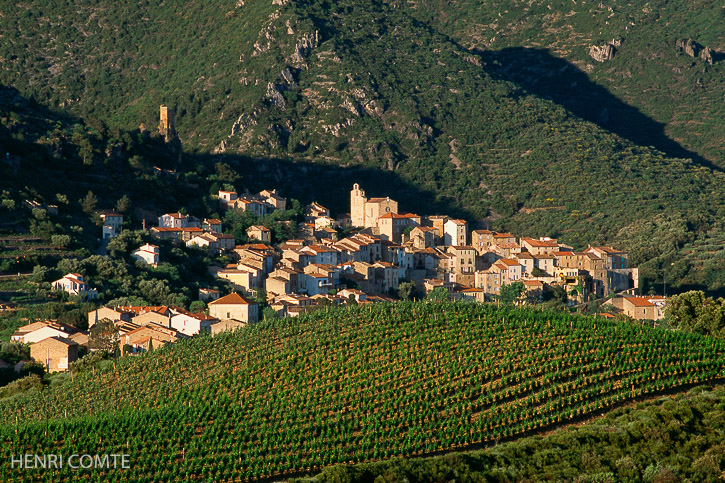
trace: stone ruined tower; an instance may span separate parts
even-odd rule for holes
[[[359,185],[355,183],[351,191],[350,196],[351,202],[350,206],[351,224],[355,227],[365,227],[365,204],[367,201],[364,190],[360,189]]]
[[[162,105],[160,107],[160,114],[159,133],[164,137],[166,142],[169,142],[175,138],[176,138],[176,135],[174,119],[174,112],[166,106]]]

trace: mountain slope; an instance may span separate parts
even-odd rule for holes
[[[725,376],[725,344],[720,340],[608,321],[531,310],[501,309],[491,305],[422,302],[377,305],[319,312],[271,323],[261,323],[232,334],[190,339],[136,358],[128,356],[104,372],[82,372],[67,383],[0,402],[2,457],[34,451],[52,453],[126,453],[134,457],[130,471],[94,471],[94,478],[141,481],[202,479],[226,482],[236,478],[259,478],[308,472],[336,463],[369,461],[455,450],[549,427],[637,397]],[[1,466],[0,476],[33,479],[33,473],[16,474],[7,466]],[[58,481],[74,477],[72,471],[58,471]]]
[[[723,167],[725,162],[725,127],[723,123],[725,86],[725,27],[725,11],[719,1],[699,0],[685,3],[660,1],[651,2],[610,0],[606,2],[582,1],[514,1],[488,0],[476,2],[427,0],[404,2],[393,0],[398,8],[409,8],[413,15],[469,48],[481,53],[489,67],[538,94],[555,100],[576,114],[641,145],[652,145],[672,156],[700,158]],[[601,47],[613,43],[613,57],[603,61],[596,60],[590,53],[592,47]],[[695,42],[692,50],[684,49],[681,42],[688,39]]]
[[[665,70],[694,62],[708,67],[697,102],[709,102],[710,108],[698,111],[692,96],[681,94],[698,83],[690,69],[683,71],[684,83],[672,91],[694,110],[674,109],[687,120],[702,122],[706,148],[677,145],[662,128],[665,117],[653,119],[627,104],[630,99],[610,94],[596,73],[606,68],[634,70],[632,53],[625,50],[644,39],[644,33],[629,32],[616,57],[587,74],[587,43],[609,36],[628,25],[616,16],[616,25],[608,26],[606,17],[591,17],[589,4],[573,7],[576,14],[567,22],[564,2],[550,5],[552,14],[541,22],[526,19],[546,6],[517,4],[502,13],[497,3],[456,2],[447,13],[441,3],[360,2],[356,0],[291,2],[225,2],[220,5],[147,3],[111,7],[99,0],[72,7],[31,2],[18,9],[4,9],[0,24],[8,34],[0,64],[0,78],[40,102],[69,110],[88,121],[131,130],[142,122],[149,128],[155,125],[158,105],[165,102],[177,111],[177,127],[186,150],[186,166],[213,165],[220,160],[251,176],[266,170],[280,186],[302,184],[310,189],[302,199],[344,200],[351,184],[333,177],[309,180],[309,165],[341,167],[343,172],[378,171],[386,186],[406,186],[410,189],[373,193],[397,198],[406,209],[424,214],[449,206],[449,213],[521,235],[554,235],[578,248],[597,243],[612,243],[636,254],[631,261],[642,267],[645,290],[651,290],[665,267],[682,260],[669,282],[683,287],[694,284],[716,291],[725,288],[717,252],[714,257],[686,257],[688,244],[711,245],[725,211],[725,178],[716,165],[722,133],[719,92],[722,63],[707,64],[674,51],[664,64],[647,63]],[[692,25],[710,26],[711,21],[686,7],[661,6],[679,20],[654,32],[669,39],[678,29],[691,36]],[[505,42],[495,51],[475,33],[477,23],[501,14]],[[646,95],[632,101],[675,106],[668,98]],[[538,48],[556,38],[564,60]],[[662,93],[672,82],[663,74],[657,85]],[[717,34],[700,40],[720,49]],[[612,122],[601,121],[602,103],[606,107]],[[624,84],[632,94],[642,85]],[[636,144],[651,141],[658,149]],[[345,212],[344,201],[332,207]]]

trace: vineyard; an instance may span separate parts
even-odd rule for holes
[[[14,453],[131,454],[131,469],[80,471],[66,469],[22,471],[0,464],[0,481],[250,481],[316,472],[326,466],[432,454],[484,445],[596,413],[633,398],[721,378],[725,375],[725,341],[688,334],[565,314],[460,303],[399,303],[331,310],[279,321],[262,323],[242,331],[188,340],[140,357],[123,359],[105,372],[79,374],[68,384],[49,388],[40,394],[0,402],[0,456],[6,463]]]

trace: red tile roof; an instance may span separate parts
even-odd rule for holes
[[[209,305],[248,305],[252,303],[240,295],[236,293],[231,294],[227,295],[209,303]]]
[[[625,300],[629,302],[633,305],[637,307],[654,307],[654,304],[648,300],[644,298],[640,297],[625,297]]]

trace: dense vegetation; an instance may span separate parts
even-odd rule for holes
[[[542,481],[575,481],[585,483],[707,481],[717,481],[725,469],[725,448],[722,443],[725,432],[725,391],[721,388],[697,387],[684,395],[660,398],[652,402],[626,406],[609,412],[605,417],[588,421],[583,427],[569,426],[550,435],[525,438],[480,451],[450,454],[432,458],[395,459],[383,462],[357,465],[340,465],[331,467],[312,479],[298,480],[308,482],[350,483],[360,481],[425,483],[433,481],[489,482]]]
[[[122,185],[154,200],[156,206],[189,205],[190,212],[213,212],[204,180],[223,173],[213,168],[220,163],[243,175],[245,188],[277,186],[304,202],[317,199],[342,212],[347,210],[347,192],[354,181],[376,180],[371,194],[395,196],[405,209],[422,213],[445,212],[520,234],[556,236],[578,248],[597,243],[612,243],[631,251],[631,263],[641,266],[645,291],[655,291],[665,267],[676,261],[667,282],[674,291],[695,288],[725,292],[720,221],[725,213],[725,177],[714,164],[722,164],[722,83],[725,63],[720,62],[722,11],[713,1],[684,5],[667,2],[594,4],[494,2],[422,2],[298,1],[278,5],[256,1],[214,4],[147,2],[108,6],[102,0],[73,5],[33,1],[2,11],[0,25],[6,34],[0,49],[0,82],[17,87],[20,95],[76,116],[59,143],[54,127],[38,122],[43,138],[35,140],[56,154],[54,170],[68,155],[125,173],[162,164],[179,172],[171,196],[158,182]],[[186,150],[181,160],[159,149],[140,149],[143,134],[134,130],[142,122],[153,132],[161,102],[177,112],[177,127]],[[677,38],[692,38],[715,50],[713,64],[678,51],[674,43]],[[621,37],[625,39],[612,60],[601,64],[588,57],[589,46]],[[79,191],[95,179],[76,169],[55,178]],[[118,192],[115,184],[111,190],[95,189],[96,197]],[[77,148],[60,149],[72,139]],[[11,154],[27,149],[11,145]],[[68,198],[78,200],[87,190]]]
[[[637,325],[554,313],[462,303],[417,302],[358,307],[320,312],[291,319],[264,322],[238,332],[187,340],[139,357],[120,360],[103,370],[77,374],[72,381],[29,396],[18,395],[0,402],[2,457],[30,451],[56,453],[131,453],[133,469],[122,472],[95,472],[88,475],[92,480],[210,480],[253,479],[310,472],[338,463],[361,463],[486,445],[596,413],[634,398],[720,378],[725,375],[725,342],[685,332],[657,330]],[[0,469],[3,480],[33,478],[33,474],[13,472],[5,465]],[[58,481],[68,481],[72,474],[62,470],[51,474]]]
[[[695,333],[721,338],[725,338],[725,299],[720,298],[716,299],[708,297],[701,291],[690,291],[670,297],[666,310],[666,320],[671,327]]]

